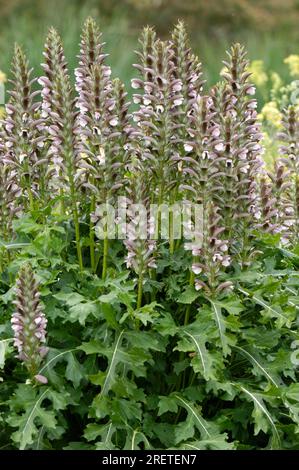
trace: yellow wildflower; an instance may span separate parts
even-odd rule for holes
[[[271,73],[272,90],[275,94],[276,93],[279,91],[283,84],[282,80],[278,73],[274,72]]]
[[[6,82],[7,78],[5,73],[0,70],[0,84],[2,84]]]
[[[277,103],[273,101],[270,101],[264,105],[259,116],[260,119],[266,121],[274,126],[279,128],[281,124],[281,121],[282,117],[280,112],[277,107]]]
[[[289,67],[290,75],[293,76],[299,76],[299,55],[291,54],[291,55],[284,59],[284,63],[286,63]]]
[[[265,85],[268,80],[268,76],[264,69],[264,64],[263,60],[254,60],[250,63],[249,67],[249,71],[251,74],[251,79],[257,86],[261,87],[265,86]]]
[[[273,138],[273,135],[271,135],[265,131],[261,134],[263,134],[262,142],[264,149],[263,159],[266,165],[266,169],[268,170],[272,170],[275,160],[279,154],[277,141]]]

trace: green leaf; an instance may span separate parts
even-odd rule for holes
[[[66,303],[67,306],[71,307],[85,301],[86,300],[84,296],[76,292],[70,291],[72,292],[66,292],[62,291],[52,296],[55,298],[65,303]]]
[[[158,351],[165,351],[165,344],[166,342],[164,338],[152,331],[135,331],[131,330],[126,332],[126,337],[130,342],[133,345],[137,348],[139,348],[147,352],[151,350]]]
[[[38,433],[39,427],[42,426],[46,429],[55,429],[57,423],[56,421],[54,412],[41,407],[45,399],[49,397],[49,388],[40,388],[38,391],[27,385],[22,385],[17,388],[16,396],[11,399],[11,406],[12,414],[8,417],[7,421],[10,426],[19,428],[12,435],[13,441],[19,444],[19,449],[23,450],[28,446],[33,443]],[[14,409],[18,409],[21,406],[24,411],[21,415],[14,412]]]
[[[109,304],[114,302],[118,300],[118,296],[117,291],[112,291],[107,294],[104,294],[99,297],[99,301],[104,303],[108,303]]]
[[[242,304],[239,299],[232,297],[234,298],[228,298],[224,300],[218,300],[214,302],[218,305],[218,307],[225,309],[229,314],[234,315],[238,315],[244,310],[244,306]]]
[[[272,305],[267,302],[263,299],[261,297],[253,296],[253,300],[255,300],[257,304],[263,307],[262,313],[266,316],[273,318],[277,318],[277,326],[280,327],[284,325],[290,328],[292,323],[296,317],[296,313],[295,309],[287,308],[282,309],[282,307],[276,304]]]
[[[23,248],[27,246],[30,246],[30,243],[16,243],[18,242],[12,243],[7,243],[0,240],[0,248],[1,246],[3,247],[7,250],[21,250],[19,249]]]
[[[175,449],[190,450],[188,451],[197,450],[234,450],[236,447],[234,443],[227,442],[228,435],[224,433],[225,434],[214,435],[210,438],[185,442]]]
[[[69,312],[70,313],[69,320],[73,322],[74,322],[78,321],[80,324],[84,326],[87,318],[91,315],[95,316],[96,317],[98,313],[99,309],[98,305],[92,301],[86,301],[88,302],[79,303],[70,307]]]
[[[156,325],[156,330],[163,336],[169,336],[167,335],[173,336],[177,333],[178,329],[173,317],[169,312],[163,312],[160,317],[157,321],[155,327]]]
[[[282,396],[285,405],[289,411],[293,421],[299,425],[299,383],[291,383],[286,390],[283,390]]]
[[[61,386],[61,378],[54,370],[57,363],[64,361],[68,364],[67,365],[65,375],[68,380],[72,381],[75,386],[79,385],[80,381],[86,375],[84,375],[80,365],[73,355],[78,349],[71,349],[63,351],[55,350],[57,349],[50,348],[45,364],[41,367],[38,373],[46,376],[53,385]]]
[[[274,374],[269,370],[268,365],[257,353],[252,351],[248,346],[246,350],[244,347],[234,346],[234,348],[241,352],[252,364],[264,377],[276,387],[280,386],[282,382],[280,378],[277,374]]]
[[[85,343],[83,343],[79,348],[79,349],[84,351],[86,355],[93,354],[105,354],[103,351],[103,346],[101,341],[93,340],[90,341]]]
[[[191,304],[199,297],[200,293],[198,291],[197,292],[193,286],[188,286],[182,294],[178,297],[177,302],[184,304]]]
[[[73,451],[78,450],[87,451],[94,450],[94,446],[91,445],[83,442],[69,442],[67,446],[63,447],[63,450],[69,450]]]
[[[43,226],[41,224],[37,224],[31,217],[30,215],[26,214],[25,214],[20,218],[18,218],[14,219],[13,224],[13,228],[16,233],[23,233],[28,234],[37,233],[43,230]]]
[[[65,373],[66,378],[72,382],[76,388],[78,388],[82,379],[86,376],[85,375],[82,369],[82,367],[72,352],[70,352],[65,356],[67,363],[67,365]]]
[[[164,422],[161,423],[157,422],[151,422],[148,418],[147,429],[149,426],[149,421],[151,426],[151,434],[153,438],[157,439],[167,448],[169,448],[174,443],[175,439],[175,431],[177,427],[176,425],[171,424]]]
[[[131,314],[135,317],[133,318],[140,320],[143,325],[147,326],[148,323],[154,323],[156,319],[156,318],[160,316],[160,314],[157,310],[157,307],[159,307],[159,305],[156,301],[146,305],[137,310],[136,310]]]
[[[137,377],[142,377],[146,375],[146,371],[145,362],[151,362],[151,354],[146,351],[146,346],[141,348],[138,343],[139,339],[136,340],[136,336],[133,331],[127,333],[123,330],[117,334],[114,344],[110,346],[98,341],[94,341],[87,343],[83,343],[80,348],[87,354],[92,354],[96,353],[107,357],[108,361],[108,365],[105,371],[100,371],[96,374],[90,376],[90,380],[95,384],[101,386],[101,391],[95,398],[92,406],[95,411],[97,417],[106,416],[109,408],[109,398],[111,390],[118,393],[130,384],[126,377],[130,371]],[[145,339],[150,345],[150,338],[154,338],[151,332],[139,332],[140,340]],[[127,394],[130,393],[136,394],[136,388],[131,386],[131,390],[127,388]],[[149,346],[154,349],[160,349],[159,343],[155,346],[154,342]]]
[[[248,291],[242,288],[238,290],[253,300],[259,305],[263,308],[262,312],[264,316],[277,319],[277,326],[280,327],[284,326],[290,327],[296,316],[296,310],[291,307],[282,309],[280,305],[272,304],[268,302],[259,294],[252,294]]]
[[[100,397],[107,395],[110,389],[116,378],[115,375],[115,369],[120,359],[120,352],[123,338],[125,330],[122,330],[116,338],[115,345],[113,349],[110,354],[106,350],[105,355],[110,356],[110,359],[107,371],[105,373],[101,374],[102,378],[100,381],[101,385],[101,390]]]
[[[97,443],[97,450],[113,450],[115,447],[112,441],[113,434],[116,432],[116,427],[110,422],[104,425],[93,423],[88,424],[84,432],[84,436],[86,440],[91,441],[97,440],[100,436],[100,440]]]
[[[12,301],[14,299],[15,295],[15,286],[13,286],[9,289],[8,289],[6,293],[0,296],[2,301],[5,305]]]
[[[133,451],[136,450],[151,449],[151,447],[150,443],[144,433],[142,432],[138,429],[128,429],[127,434],[127,436],[125,444],[124,449]]]
[[[185,336],[177,343],[177,345],[175,349],[184,352],[189,352],[195,355],[194,356],[191,361],[193,369],[196,373],[200,373],[206,380],[215,379],[215,375],[213,371],[213,360],[206,347],[206,344],[208,340],[207,336],[204,334],[198,334],[196,335],[187,331],[188,330],[183,330],[181,335]]]
[[[133,399],[118,398],[112,401],[111,407],[112,415],[119,417],[117,419],[121,419],[123,423],[127,425],[130,423],[138,423],[141,421],[142,415],[141,403],[136,401]]]
[[[170,396],[163,396],[159,397],[158,412],[158,416],[160,416],[167,412],[177,413],[178,407],[177,398],[172,395],[168,395]]]
[[[212,306],[212,312],[216,325],[218,329],[219,337],[224,356],[227,356],[230,352],[229,341],[228,337],[226,333],[226,322],[225,318],[222,313],[222,305],[217,302],[212,300],[213,299],[209,299],[210,302]]]
[[[206,421],[202,416],[198,408],[194,404],[189,402],[184,398],[177,394],[174,395],[177,400],[179,405],[187,411],[188,415],[186,422],[180,424],[180,428],[175,432],[176,438],[176,443],[180,442],[193,436],[194,434],[194,428],[198,429],[202,437],[206,437],[210,438],[211,434],[209,429],[209,425]]]
[[[255,435],[257,435],[261,430],[267,433],[269,429],[269,425],[272,430],[274,438],[274,448],[280,448],[280,437],[276,426],[274,420],[268,410],[263,401],[256,392],[252,392],[243,385],[239,385],[238,386],[254,404],[254,410],[252,414],[254,419],[255,427]]]
[[[72,322],[78,321],[80,324],[84,326],[87,318],[90,314],[96,317],[99,309],[99,307],[95,301],[88,300],[82,295],[76,292],[64,292],[62,291],[52,297],[65,303],[69,308],[69,315],[68,320]]]

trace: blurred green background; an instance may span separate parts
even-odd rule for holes
[[[131,65],[135,60],[134,51],[137,46],[136,39],[143,25],[149,24],[154,25],[161,37],[167,37],[177,18],[184,19],[188,26],[193,46],[203,62],[205,77],[210,85],[218,80],[222,59],[229,44],[234,41],[239,41],[245,44],[248,50],[250,59],[262,59],[267,69],[279,72],[282,78],[289,73],[283,62],[284,58],[299,51],[298,43],[299,35],[299,0],[80,0],[0,0],[1,13],[0,26],[0,69],[6,73],[9,69],[14,41],[24,46],[33,67],[39,72],[44,40],[49,25],[55,26],[63,37],[67,57],[71,70],[76,64],[80,29],[85,18],[89,15],[95,17],[100,24],[110,57],[110,63],[113,67],[113,73],[128,82],[134,72]]]

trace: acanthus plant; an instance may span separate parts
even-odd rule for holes
[[[151,203],[159,206],[163,203],[173,204],[175,200],[177,183],[176,178],[179,159],[177,149],[177,130],[180,126],[177,120],[183,100],[181,93],[182,87],[182,80],[175,75],[174,52],[171,44],[156,38],[155,32],[150,28],[145,28],[141,40],[142,49],[138,54],[141,63],[133,65],[140,72],[141,78],[131,80],[133,89],[141,89],[141,93],[134,95],[133,100],[138,106],[138,110],[133,113],[133,119],[138,124],[134,136],[142,148],[142,158],[145,162],[147,174],[151,182]],[[174,251],[174,241],[170,233],[170,252]],[[160,231],[161,220],[156,230]]]
[[[298,177],[299,167],[299,148],[298,144],[299,132],[299,115],[298,111],[294,105],[291,105],[283,111],[283,119],[282,121],[283,131],[278,133],[278,138],[282,144],[280,148],[281,157],[280,161],[285,173],[287,173],[286,177],[288,189],[284,193],[284,207],[283,205],[285,215],[284,220],[284,225],[287,226],[287,232],[286,237],[289,243],[291,243],[298,240],[299,226],[299,181]]]
[[[38,369],[42,360],[48,354],[48,349],[45,345],[46,341],[46,331],[47,321],[43,312],[40,300],[40,296],[37,283],[34,277],[31,266],[28,264],[23,266],[20,270],[17,283],[15,306],[15,311],[12,316],[11,322],[14,333],[14,345],[18,351],[18,357],[25,365],[29,373],[31,378],[43,384],[47,383],[47,379],[43,375],[38,373]]]
[[[174,119],[176,126],[176,132],[175,150],[174,154],[177,161],[176,183],[174,195],[174,202],[180,197],[180,185],[183,181],[182,174],[182,163],[183,159],[186,154],[186,146],[189,139],[190,141],[190,119],[192,115],[194,105],[203,91],[203,85],[204,83],[201,64],[198,57],[194,55],[190,46],[188,35],[184,23],[180,21],[175,27],[172,35],[170,44],[173,50],[173,59],[174,64],[173,73],[174,77],[181,82],[181,98],[175,112]]]
[[[29,67],[28,61],[20,46],[16,45],[15,48],[12,69],[13,78],[12,83],[13,88],[10,92],[10,98],[9,102],[6,106],[6,116],[2,126],[1,137],[2,163],[8,166],[10,170],[9,178],[15,178],[15,184],[19,186],[20,190],[19,199],[20,204],[27,210],[34,210],[36,203],[42,195],[44,181],[42,174],[41,167],[45,162],[41,155],[44,139],[44,135],[40,132],[41,128],[41,120],[39,116],[39,111],[40,103],[34,99],[39,93],[39,91],[32,91],[33,85],[36,79],[32,77],[32,71]]]
[[[17,201],[21,193],[19,186],[15,183],[15,172],[9,166],[0,161],[0,234],[2,242],[4,246],[1,246],[0,253],[0,261],[1,273],[8,260],[10,260],[10,253],[5,249],[5,245],[10,242],[13,237],[13,230],[12,225],[14,218],[21,214],[21,208]]]
[[[233,45],[219,83],[211,90],[205,89],[200,60],[193,54],[183,23],[176,25],[170,40],[161,41],[151,27],[144,30],[139,51],[138,78],[132,79],[134,106],[131,110],[124,84],[112,75],[99,28],[91,18],[83,26],[75,78],[69,74],[61,40],[54,28],[49,31],[44,51],[43,76],[38,79],[41,90],[32,82],[29,65],[19,46],[15,50],[13,91],[2,126],[0,164],[1,272],[0,323],[0,446],[10,449],[241,449],[298,449],[298,370],[296,358],[298,296],[298,112],[293,105],[284,112],[282,155],[268,172],[262,166],[261,133],[243,46]],[[164,240],[156,236],[165,229],[163,217],[154,220],[151,204],[187,203],[202,208],[202,229],[191,216],[185,238]],[[121,240],[110,242],[107,223],[100,220],[104,207],[112,207],[112,223]]]
[[[279,169],[278,167],[276,175],[266,175],[261,179],[260,184],[260,202],[259,206],[261,211],[261,221],[262,219],[261,227],[265,232],[274,234],[280,231],[279,220],[277,208],[277,200],[273,186],[273,180],[279,173]]]
[[[16,215],[20,213],[21,207],[17,202],[18,198],[21,193],[21,189],[16,183],[15,173],[9,166],[2,162],[0,164],[0,189],[1,193],[0,202],[0,216],[1,232],[1,236],[3,240],[8,241],[12,236],[12,222]]]
[[[222,159],[216,151],[222,143],[220,139],[220,126],[214,121],[213,102],[211,97],[198,95],[190,109],[188,133],[190,138],[183,144],[187,155],[182,158],[183,184],[180,189],[187,191],[187,199],[201,208],[201,222],[199,228],[195,225],[189,236],[191,240],[185,243],[185,249],[190,250],[192,254],[192,263],[190,274],[189,284],[197,290],[203,289],[211,302],[216,295],[232,286],[232,282],[220,280],[224,271],[231,261],[228,242],[224,236],[225,230],[224,219],[219,210],[218,202],[215,195],[222,190],[219,181],[222,175],[221,170]],[[186,326],[190,321],[191,304],[186,309],[184,322]]]
[[[137,154],[132,156],[131,163],[129,169],[130,172],[128,180],[127,189],[128,196],[125,201],[127,210],[127,220],[125,221],[127,230],[126,238],[124,241],[127,251],[126,262],[127,267],[134,270],[138,279],[137,308],[142,307],[143,285],[145,280],[145,276],[150,268],[156,268],[155,251],[157,247],[156,240],[154,239],[155,231],[155,224],[150,211],[150,202],[149,187],[147,178],[148,174],[144,167],[140,153],[135,149]]]
[[[280,243],[283,245],[290,244],[290,228],[294,223],[294,209],[292,197],[292,178],[291,173],[287,166],[283,163],[282,159],[277,159],[274,165],[273,171],[264,174],[260,180],[259,189],[260,187],[260,199],[259,206],[261,223],[257,225],[267,232],[275,234],[276,233],[280,234]]]
[[[101,35],[93,19],[88,19],[84,26],[80,46],[79,65],[75,72],[76,76],[76,87],[78,94],[77,106],[79,110],[78,119],[78,132],[81,150],[80,155],[78,180],[90,195],[90,253],[92,270],[95,271],[97,265],[94,236],[97,204],[106,203],[116,205],[117,196],[123,188],[126,158],[126,146],[131,130],[128,111],[129,105],[126,100],[127,94],[122,83],[119,79],[111,79],[111,68],[105,64],[106,55],[103,51],[104,45],[101,41]],[[106,276],[109,240],[107,233],[103,241],[103,253],[102,274],[103,280]]]
[[[247,70],[248,64],[244,48],[236,43],[228,54],[228,61],[224,61],[224,69],[221,74],[225,82],[220,89],[215,90],[215,103],[217,115],[216,119],[220,119],[221,133],[223,145],[219,144],[219,151],[223,159],[223,188],[222,205],[225,215],[225,222],[228,228],[227,235],[232,242],[232,250],[238,253],[239,261],[245,265],[249,262],[254,253],[251,236],[252,222],[256,217],[258,210],[257,199],[258,195],[257,186],[257,177],[261,173],[260,168],[263,164],[261,157],[262,149],[260,142],[262,136],[257,119],[257,102],[253,97],[256,90],[249,80],[250,74]]]
[[[46,76],[39,81],[43,84],[43,90],[42,92],[45,104],[44,108],[45,118],[44,124],[46,133],[50,144],[47,154],[49,161],[49,169],[48,176],[50,179],[49,187],[52,191],[59,190],[61,197],[60,203],[63,209],[68,210],[67,206],[69,206],[73,216],[75,232],[76,245],[79,265],[81,270],[83,269],[83,262],[81,245],[79,220],[80,204],[78,196],[78,185],[76,179],[78,169],[79,151],[79,145],[77,133],[77,126],[75,104],[73,91],[67,69],[66,63],[60,38],[57,32],[52,28],[49,32],[45,47],[45,60],[44,69]]]

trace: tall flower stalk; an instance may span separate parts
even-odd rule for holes
[[[275,197],[275,193],[273,181],[275,179],[275,175],[265,176],[261,178],[260,185],[260,221],[257,225],[257,227],[261,227],[266,233],[277,233],[280,229],[278,222],[277,198]]]
[[[48,35],[45,42],[43,54],[44,58],[44,62],[41,64],[44,71],[44,76],[39,77],[38,82],[42,87],[41,92],[42,99],[41,110],[41,114],[42,124],[41,128],[42,132],[45,137],[45,153],[47,156],[48,166],[46,175],[48,183],[46,189],[45,195],[47,199],[51,199],[57,195],[57,189],[59,193],[59,203],[61,210],[61,214],[64,214],[64,209],[63,186],[57,184],[57,175],[58,171],[55,160],[52,159],[51,149],[52,140],[50,127],[51,123],[51,113],[55,114],[54,97],[54,88],[55,78],[62,69],[67,73],[67,65],[61,40],[59,36],[54,28],[50,28]]]
[[[181,80],[175,77],[174,53],[171,44],[156,39],[155,32],[150,28],[145,28],[140,42],[143,49],[139,52],[140,62],[134,66],[139,70],[141,78],[132,80],[132,88],[141,90],[141,94],[134,94],[134,102],[139,105],[139,109],[133,114],[134,120],[137,124],[137,137],[143,149],[142,156],[149,170],[148,175],[151,181],[151,202],[160,205],[164,203],[171,203],[175,200],[178,157],[176,149],[176,129],[178,125],[175,119],[178,108],[182,102],[181,91],[182,87]],[[174,242],[170,239],[171,251]],[[160,222],[157,229],[160,230]]]
[[[128,268],[133,269],[137,276],[137,308],[140,308],[142,304],[143,286],[145,280],[145,276],[149,269],[156,267],[155,256],[156,242],[153,237],[155,229],[151,216],[149,204],[150,204],[150,198],[147,175],[139,155],[137,153],[131,156],[131,162],[129,168],[129,179],[127,187],[128,194],[127,203],[127,231],[124,243],[127,249],[126,263]]]
[[[297,243],[299,236],[299,155],[299,113],[295,106],[292,105],[283,110],[283,117],[282,121],[283,131],[278,134],[278,138],[281,140],[282,144],[280,147],[281,159],[281,163],[285,168],[285,170],[288,174],[288,190],[285,194],[284,201],[284,208],[281,209],[287,212],[287,221],[285,218],[285,223],[288,227],[288,238],[290,243]]]
[[[79,182],[85,189],[89,195],[90,211],[90,226],[89,230],[90,250],[91,270],[95,272],[97,264],[96,260],[94,227],[92,215],[95,211],[96,203],[103,196],[99,190],[103,167],[105,163],[105,156],[104,143],[108,135],[109,121],[108,117],[109,111],[108,109],[112,104],[110,93],[111,91],[111,71],[109,67],[105,65],[105,59],[107,55],[103,51],[104,44],[101,39],[101,34],[94,20],[88,18],[83,27],[80,44],[79,63],[75,71],[76,79],[76,89],[78,93],[78,97],[76,105],[79,110],[78,119],[78,130],[80,134],[80,143]],[[107,251],[106,245],[103,252]],[[107,243],[105,238],[104,245]]]
[[[20,187],[20,202],[26,210],[34,211],[43,182],[41,167],[44,162],[41,158],[40,151],[43,146],[44,136],[38,131],[42,121],[38,118],[38,110],[41,104],[34,99],[40,93],[37,91],[33,91],[32,86],[36,79],[31,79],[32,71],[30,68],[26,57],[20,46],[16,45],[15,46],[12,68],[13,79],[9,102],[6,107],[6,117],[3,124],[3,129],[1,133],[2,141],[3,162],[8,165],[14,175],[16,184]]]
[[[204,81],[202,77],[202,67],[198,57],[193,54],[190,45],[185,24],[180,20],[173,30],[170,43],[173,50],[173,64],[174,62],[173,72],[174,78],[178,80],[181,85],[181,98],[175,112],[174,117],[176,132],[176,138],[174,143],[176,151],[174,153],[177,162],[176,183],[173,193],[173,203],[181,198],[180,186],[183,181],[183,175],[181,170],[182,160],[186,154],[185,144],[190,138],[189,122],[193,112],[193,106],[196,101],[202,94],[203,85]],[[174,244],[170,236],[170,251],[174,252]],[[170,220],[170,227],[172,227],[172,220]]]
[[[39,287],[30,264],[25,264],[20,269],[16,285],[16,290],[15,311],[12,316],[11,321],[12,328],[14,332],[14,345],[18,351],[18,357],[26,367],[31,379],[43,384],[48,382],[45,376],[38,374],[39,366],[48,352],[46,345],[46,330],[47,322],[40,300]]]
[[[221,195],[220,203],[225,215],[225,224],[228,228],[227,233],[228,238],[234,240],[233,251],[241,264],[248,264],[253,254],[251,240],[252,219],[258,211],[258,193],[256,185],[256,179],[262,164],[261,155],[262,149],[260,142],[262,135],[257,121],[256,100],[252,98],[256,90],[248,80],[250,74],[247,70],[248,64],[244,48],[236,43],[228,53],[228,61],[224,61],[225,68],[222,73],[225,82],[213,90],[215,109],[220,126],[223,145],[218,151],[223,160],[223,177],[222,182],[224,190]]]
[[[185,143],[185,148],[187,156],[182,159],[183,165],[184,185],[181,187],[191,193],[191,201],[202,207],[202,219],[199,233],[194,232],[194,240],[185,244],[185,248],[192,251],[193,258],[190,283],[198,289],[203,286],[207,292],[214,292],[219,286],[218,276],[223,269],[231,263],[228,254],[228,242],[222,238],[225,231],[224,221],[217,205],[217,194],[221,188],[218,183],[222,175],[221,170],[222,159],[218,153],[219,148],[223,146],[220,136],[220,127],[214,120],[213,101],[209,96],[198,97],[193,105],[188,131],[190,140]],[[203,278],[202,280],[196,278],[200,273]],[[187,310],[187,322],[190,312]]]
[[[6,165],[2,162],[0,162],[0,237],[5,242],[11,241],[13,234],[12,224],[15,216],[21,211],[21,207],[18,203],[21,193],[21,189],[17,184],[15,171],[10,166]],[[0,251],[0,272],[2,273],[6,263],[10,261],[10,255],[9,251],[6,251],[4,246],[1,246]]]
[[[115,204],[117,197],[123,185],[125,158],[126,151],[125,147],[130,130],[128,110],[129,105],[126,101],[126,93],[123,85],[118,79],[110,80],[111,70],[105,63],[106,54],[103,53],[103,43],[101,43],[101,35],[95,23],[89,19],[84,26],[81,41],[79,60],[79,66],[76,70],[76,88],[79,94],[77,104],[79,109],[78,122],[78,127],[80,131],[81,147],[79,166],[79,182],[86,190],[90,196],[90,215],[94,214],[97,205],[102,203]],[[90,220],[90,245],[91,265],[92,271],[96,270],[97,262],[95,254],[95,246],[93,216]],[[103,252],[102,277],[106,278],[109,242],[108,234],[103,239]]]
[[[48,150],[48,157],[51,163],[50,167],[51,185],[52,189],[58,189],[60,193],[60,201],[64,205],[66,201],[70,206],[72,212],[74,224],[78,262],[81,270],[83,269],[83,261],[81,247],[79,221],[77,177],[78,165],[78,148],[77,125],[73,91],[68,74],[62,46],[60,38],[57,32],[53,28],[49,32],[45,48],[45,56],[46,62],[43,66],[46,76],[41,78],[40,82],[43,86],[42,94],[44,99],[43,108],[45,119],[45,125],[50,143]]]
[[[13,234],[12,231],[12,223],[15,215],[21,211],[21,206],[19,206],[17,202],[21,193],[21,188],[17,185],[15,172],[7,165],[3,164],[3,162],[0,162],[0,216],[1,238],[6,241],[9,241]]]

